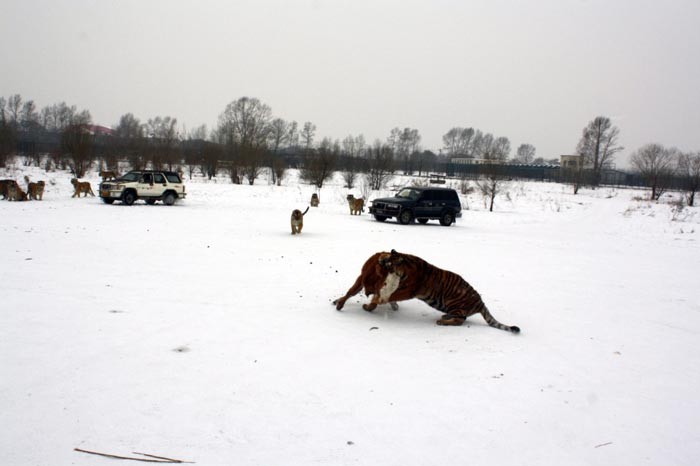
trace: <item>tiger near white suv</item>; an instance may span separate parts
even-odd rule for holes
[[[142,200],[151,205],[160,200],[166,205],[173,205],[177,200],[186,198],[185,187],[179,174],[175,172],[152,170],[140,170],[138,171],[131,171],[114,180],[104,181],[99,185],[99,194],[104,203],[111,204],[115,201],[120,201],[126,205],[131,205],[137,200]]]

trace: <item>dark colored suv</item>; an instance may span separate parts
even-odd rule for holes
[[[443,226],[450,226],[461,214],[461,206],[457,192],[453,189],[447,188],[423,187],[404,187],[394,197],[377,199],[373,200],[369,212],[374,215],[376,220],[382,222],[391,217],[396,217],[399,223],[408,224],[416,220],[423,225],[432,219],[438,219]]]

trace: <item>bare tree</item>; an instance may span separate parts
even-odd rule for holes
[[[91,123],[91,116],[89,111],[85,110],[75,115],[72,123],[63,130],[61,142],[65,154],[69,162],[70,169],[76,178],[83,177],[92,164],[92,153],[94,137],[89,127]]]
[[[321,189],[324,182],[332,177],[337,162],[339,146],[333,144],[329,138],[324,138],[316,151],[308,150],[306,153],[304,168],[300,171],[300,178],[315,185],[317,188]]]
[[[255,181],[263,171],[265,167],[265,160],[268,158],[269,154],[266,148],[262,147],[250,147],[241,152],[241,163],[242,173],[248,181],[249,185],[253,185]]]
[[[477,187],[485,198],[489,201],[489,211],[492,212],[493,211],[494,201],[496,197],[502,190],[502,180],[498,177],[492,176],[488,176],[478,180],[476,182]]]
[[[281,186],[281,182],[285,176],[287,169],[287,164],[285,160],[279,155],[275,155],[273,158],[273,165],[272,167],[276,182],[276,186]]]
[[[484,134],[479,130],[477,130],[474,136],[472,144],[472,155],[476,158],[489,158],[491,153],[494,140],[493,134],[489,133]]]
[[[651,188],[651,200],[658,200],[666,189],[674,171],[676,150],[666,148],[660,144],[648,144],[643,146],[633,153],[631,157],[631,163],[640,173],[647,183]]]
[[[468,157],[473,156],[474,148],[474,139],[476,135],[476,131],[470,127],[468,128],[454,127],[447,132],[443,137],[443,148],[449,157]]]
[[[700,152],[693,153],[680,153],[678,160],[678,175],[682,178],[686,195],[688,206],[694,206],[695,195],[700,189]]]
[[[149,144],[148,147],[150,162],[154,169],[160,169],[166,164],[169,170],[174,170],[174,166],[179,162],[179,152],[177,148],[179,140],[179,136],[177,130],[177,119],[169,116],[162,117],[158,116],[148,120],[145,125],[145,129]]]
[[[520,163],[526,164],[530,164],[534,159],[536,151],[535,147],[532,145],[527,143],[523,143],[517,148],[516,155],[516,160]]]
[[[485,154],[485,158],[493,160],[496,160],[500,162],[504,162],[508,159],[511,149],[510,140],[506,137],[499,137],[494,140],[489,152]]]
[[[132,113],[128,113],[121,116],[119,122],[115,128],[115,134],[117,149],[122,155],[126,157],[130,164],[132,169],[138,170],[145,167],[146,163],[143,151],[144,145],[144,130],[140,121]],[[58,120],[62,117],[57,116]],[[109,167],[115,169],[118,167]]]
[[[219,169],[219,161],[223,158],[224,149],[223,145],[215,141],[213,142],[206,142],[203,146],[202,150],[201,171],[207,177],[208,181],[217,176]]]
[[[39,120],[40,116],[37,110],[36,104],[33,100],[25,101],[22,107],[21,114],[20,118],[21,118],[20,124],[24,132],[25,131],[36,131],[40,126]]]
[[[280,118],[276,118],[270,122],[269,135],[269,146],[273,153],[276,153],[280,147],[287,143],[287,139],[289,135],[289,123],[284,120]]]
[[[271,126],[271,110],[269,106],[263,103],[256,98],[242,97],[228,105],[219,117],[218,133],[225,143],[231,169],[231,178],[234,183],[240,183],[240,178],[237,166],[245,165],[249,182],[252,184],[259,173],[259,169],[263,164],[263,160],[257,161],[254,157],[263,157],[266,152]]]
[[[357,179],[358,174],[362,168],[362,159],[360,157],[364,154],[365,148],[365,141],[362,135],[355,137],[349,135],[343,140],[342,144],[343,148],[341,153],[343,157],[342,170],[342,176],[346,186],[349,190],[353,188]]]
[[[219,118],[220,127],[224,129],[227,138],[244,147],[266,147],[270,128],[271,110],[269,106],[263,103],[256,98],[243,97],[229,104]]]
[[[268,157],[268,163],[271,176],[270,180],[272,184],[276,184],[276,172],[275,168],[279,161],[278,150],[284,145],[288,143],[288,139],[290,135],[290,124],[281,118],[276,118],[270,123],[269,142],[270,151]]]
[[[16,143],[16,135],[15,128],[13,128],[8,119],[9,115],[6,109],[6,101],[4,98],[0,98],[0,168],[4,168],[10,155],[14,152]]]
[[[393,168],[394,162],[393,153],[391,149],[388,145],[384,144],[377,140],[372,147],[368,148],[367,152],[368,170],[366,177],[367,184],[371,190],[376,190],[383,189],[393,176]]]
[[[419,150],[419,146],[421,137],[417,129],[407,128],[401,129],[397,127],[391,130],[387,143],[391,148],[397,161],[400,161],[404,174],[412,174],[413,170],[411,163],[411,155]]]
[[[436,154],[428,150],[420,151],[415,152],[411,155],[412,163],[412,167],[418,171],[418,175],[421,176],[425,172],[429,172],[434,165],[437,158]]]
[[[300,136],[306,150],[308,150],[312,147],[315,134],[316,130],[316,125],[310,122],[305,122],[302,130]]]
[[[291,121],[293,122],[289,123],[287,140],[289,147],[294,149],[298,148],[299,144],[299,136],[298,123],[295,121]]]
[[[591,165],[593,173],[593,178],[592,182],[596,187],[600,182],[602,169],[611,163],[615,154],[624,148],[618,145],[619,129],[615,126],[613,126],[609,118],[602,116],[598,116],[587,125],[583,130],[582,136],[577,146],[577,152],[586,158],[587,163]]]
[[[7,99],[6,108],[7,108],[8,118],[7,118],[10,125],[17,129],[19,128],[21,119],[22,97],[18,94],[14,94]]]
[[[192,179],[197,167],[201,167],[203,160],[203,156],[204,146],[208,143],[206,142],[207,134],[207,129],[206,125],[202,125],[190,130],[187,134],[187,140],[183,142],[183,150],[184,160],[190,180]],[[203,176],[205,174],[203,170],[202,172]]]

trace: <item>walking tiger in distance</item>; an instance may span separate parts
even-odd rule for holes
[[[389,253],[378,253],[376,271],[387,273],[380,288],[376,293],[369,305],[400,301],[416,298],[445,314],[436,323],[440,325],[462,325],[469,316],[480,313],[489,326],[519,334],[520,328],[516,326],[507,326],[497,321],[491,314],[478,292],[459,275],[437,267],[416,256],[399,253],[393,250]],[[344,302],[341,298],[336,306],[339,310]]]
[[[89,182],[80,182],[77,178],[72,178],[71,181],[74,187],[75,191],[72,197],[80,197],[80,193],[84,193],[84,198],[89,194],[95,196],[94,192],[92,191],[91,186]]]
[[[351,215],[361,215],[362,212],[364,212],[364,198],[355,198],[353,194],[348,194],[347,199]]]
[[[43,195],[45,187],[45,182],[41,180],[37,182],[28,182],[28,188],[27,193],[29,199],[38,200],[43,200]]]
[[[43,200],[43,194],[45,187],[45,181],[31,182],[29,177],[25,175],[24,179],[27,184],[27,196],[29,200]]]

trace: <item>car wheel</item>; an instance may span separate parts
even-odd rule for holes
[[[102,198],[102,201],[107,204],[113,204],[114,200],[115,199],[107,198]]]
[[[427,224],[427,223],[429,220],[430,219],[422,218],[417,220],[419,221],[418,222],[422,224]]]
[[[144,202],[146,202],[146,204],[150,205],[154,205],[156,201],[155,199],[148,199]]]
[[[126,191],[122,196],[122,202],[126,205],[133,205],[136,199],[136,195],[133,191],[129,190],[131,191]]]
[[[166,194],[163,200],[163,203],[166,205],[171,206],[175,203],[176,199],[176,197],[173,193],[170,193]]]
[[[450,226],[454,221],[454,215],[450,212],[444,212],[441,217],[440,220],[440,224],[444,226]]]
[[[399,215],[398,219],[399,223],[404,224],[408,224],[412,222],[413,220],[413,215],[412,211],[408,210],[403,210]]]

